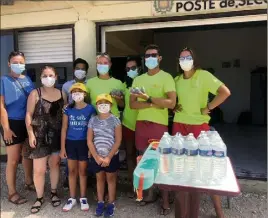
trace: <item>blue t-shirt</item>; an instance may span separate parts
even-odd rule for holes
[[[96,114],[96,112],[93,106],[89,104],[84,108],[80,109],[67,107],[64,111],[64,115],[65,113],[68,117],[68,126],[66,138],[69,140],[85,140],[87,137],[88,121],[89,123],[90,118]]]
[[[65,82],[62,87],[62,90],[66,95],[68,99],[68,102],[69,104],[73,102],[72,95],[71,97],[70,90],[71,86],[77,82],[75,80],[71,80],[66,82]],[[84,84],[86,84],[87,80],[86,81],[85,79]]]
[[[27,99],[30,93],[34,88],[34,86],[31,80],[27,75],[23,78],[19,78],[15,79],[9,76],[5,75],[1,77],[1,81],[0,96],[4,96],[5,104],[9,119],[18,120],[24,120],[25,118],[26,113]]]

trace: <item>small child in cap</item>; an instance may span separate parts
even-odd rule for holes
[[[110,217],[114,215],[116,193],[117,173],[120,166],[119,157],[119,148],[121,143],[122,137],[122,129],[120,120],[111,113],[112,99],[111,95],[107,94],[102,94],[97,96],[96,103],[96,107],[99,112],[97,116],[91,118],[89,122],[87,138],[88,142],[88,147],[91,153],[93,165],[95,169],[97,181],[97,189],[98,201],[96,210],[95,214],[98,216]],[[104,198],[105,184],[106,180],[108,184],[108,194],[109,198],[108,203],[105,208]]]

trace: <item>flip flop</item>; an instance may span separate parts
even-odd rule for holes
[[[170,214],[171,210],[170,208],[164,208],[162,205],[161,208],[160,215],[168,216],[166,215]]]
[[[31,209],[31,213],[34,214],[38,213],[40,211],[41,207],[42,206],[44,202],[43,197],[39,198],[37,198],[34,204],[36,204],[36,202],[39,202],[41,204],[38,206],[32,206]]]
[[[8,197],[8,201],[16,205],[20,205],[26,203],[28,200],[25,198],[21,196],[16,192],[15,193],[11,195]],[[15,200],[12,200],[12,199],[14,196],[18,196],[19,197]]]

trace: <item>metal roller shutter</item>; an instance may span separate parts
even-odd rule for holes
[[[73,56],[72,33],[72,28],[68,28],[66,29],[45,30],[39,31],[35,31],[23,32],[19,33],[18,38],[18,45],[20,51],[24,52],[26,59],[27,64],[42,63],[52,63],[69,62],[73,62]]]

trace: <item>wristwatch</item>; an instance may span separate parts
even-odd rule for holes
[[[148,103],[152,103],[152,99],[151,96],[149,96],[146,102]]]

